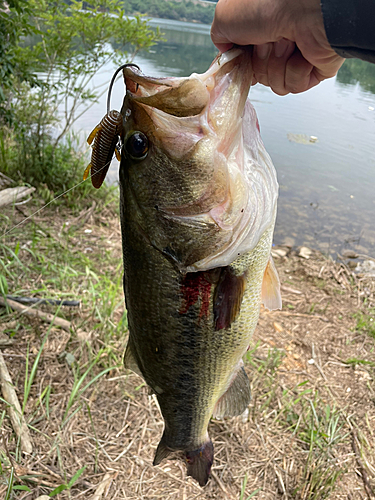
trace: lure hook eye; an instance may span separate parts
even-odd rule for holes
[[[109,86],[107,100],[107,115],[110,111],[110,101],[113,84],[114,84],[116,77],[120,71],[127,67],[131,66],[137,68],[140,72],[140,70],[139,66],[134,63],[127,63],[117,68],[117,69],[113,75]]]

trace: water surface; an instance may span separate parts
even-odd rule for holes
[[[275,236],[275,244],[306,245],[334,255],[346,248],[354,249],[361,253],[375,255],[375,158],[374,154],[375,132],[375,66],[358,60],[347,60],[336,78],[324,82],[317,87],[303,94],[280,97],[272,93],[270,89],[256,84],[250,91],[250,98],[257,111],[264,143],[275,164],[280,186],[280,193]],[[145,74],[156,76],[187,76],[193,72],[205,72],[217,52],[210,39],[210,26],[175,21],[153,19],[152,26],[160,25],[167,41],[154,46],[149,53],[140,53],[135,60]],[[105,95],[75,125],[87,135],[106,113]],[[112,98],[112,108],[120,109],[124,93],[123,85],[120,80],[115,86]],[[115,68],[109,65],[103,72],[95,77],[94,84],[99,84],[110,78]],[[117,179],[118,162],[113,161],[109,177],[112,182]],[[308,141],[312,135],[315,142]]]

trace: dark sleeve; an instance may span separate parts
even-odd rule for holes
[[[341,56],[345,58],[353,57],[375,63],[375,0],[321,0],[321,4],[327,38],[333,49]]]

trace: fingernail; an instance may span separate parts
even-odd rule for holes
[[[289,41],[285,39],[281,39],[280,41],[275,42],[275,50],[274,48],[275,57],[280,57],[284,56],[285,53],[289,46]]]
[[[256,45],[256,50],[257,56],[261,59],[266,59],[270,53],[271,45],[270,43],[266,43],[264,44]]]

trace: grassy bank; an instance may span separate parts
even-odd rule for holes
[[[375,411],[375,360],[373,314],[375,303],[375,281],[357,278],[345,265],[335,263],[314,252],[308,261],[289,249],[276,260],[282,283],[283,311],[270,312],[262,310],[259,324],[246,358],[246,368],[251,380],[253,397],[248,414],[229,420],[213,420],[209,429],[216,449],[212,478],[204,490],[186,476],[185,465],[179,460],[164,461],[158,468],[151,465],[163,424],[155,401],[140,378],[122,368],[122,359],[127,337],[127,323],[122,290],[121,244],[118,214],[118,192],[113,190],[90,192],[81,198],[73,195],[49,206],[33,217],[27,217],[45,204],[39,193],[31,203],[3,209],[0,219],[0,234],[22,223],[0,240],[2,289],[12,295],[81,301],[79,307],[39,305],[34,307],[71,323],[64,329],[41,319],[0,307],[0,340],[3,344],[1,351],[13,381],[30,433],[33,449],[31,454],[24,454],[8,415],[7,403],[0,399],[0,416],[3,439],[0,445],[0,498],[32,500],[43,494],[58,498],[155,499],[291,499],[302,500],[371,498],[374,485]]]

